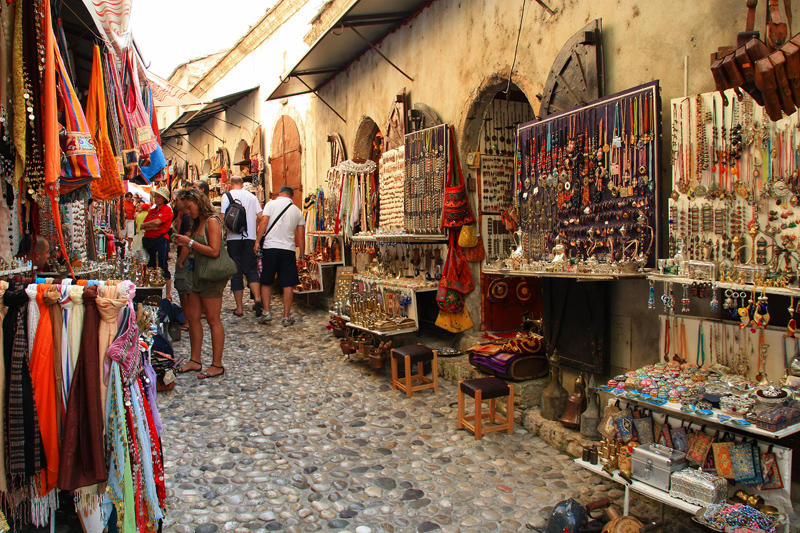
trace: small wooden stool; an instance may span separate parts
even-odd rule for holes
[[[513,434],[514,424],[514,389],[513,385],[494,377],[488,377],[468,380],[460,380],[458,387],[458,429],[465,428],[473,432],[476,440],[481,439],[484,433],[504,430],[509,434]],[[495,412],[495,399],[507,395],[507,405],[505,418]],[[474,398],[475,402],[474,415],[465,415],[465,394]],[[482,413],[482,400],[489,400],[489,413]],[[488,419],[488,424],[484,424],[484,419]]]
[[[413,392],[431,388],[436,392],[438,388],[438,360],[437,351],[420,344],[413,344],[391,349],[391,363],[392,383],[393,389],[399,389],[405,392],[407,397],[411,397]],[[432,360],[432,378],[427,378],[424,374],[424,363]],[[404,359],[404,375],[402,379],[398,378],[398,369],[397,365],[399,359]],[[417,363],[417,374],[411,375],[411,367],[413,363]],[[416,381],[419,385],[412,385]]]

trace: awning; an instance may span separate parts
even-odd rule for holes
[[[209,102],[205,106],[198,110],[193,110],[187,111],[182,114],[166,128],[161,133],[162,142],[172,138],[184,136],[198,128],[217,114],[235,105],[243,98],[254,91],[258,90],[258,86],[243,91],[220,97]]]
[[[394,0],[390,3],[383,0],[355,0],[347,11],[326,33],[322,35],[282,82],[272,93],[267,100],[273,100],[315,91],[345,69],[365,52],[377,44],[390,32],[417,14],[434,0]]]

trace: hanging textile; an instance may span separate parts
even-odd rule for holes
[[[44,301],[44,293],[48,286],[44,284],[31,284],[26,291],[30,298],[34,298],[39,309],[39,316],[30,358],[30,371],[39,422],[39,427],[46,460],[46,467],[41,470],[40,478],[38,484],[38,494],[43,497],[56,487],[59,465],[59,436],[57,427],[56,406],[55,400],[56,394],[53,361],[53,342],[50,315],[49,310]]]
[[[147,112],[144,107],[138,76],[138,70],[134,64],[133,51],[126,53],[123,75],[124,87],[124,109],[134,132],[134,140],[138,149],[138,160],[139,170],[148,183],[160,172],[166,167],[166,161],[162,151],[156,140]]]
[[[59,94],[64,112],[64,117],[66,130],[62,147],[67,163],[62,169],[61,182],[61,193],[66,194],[90,183],[101,176],[100,167],[96,149],[88,123],[69,77],[60,51],[56,49],[55,54],[58,78],[58,84]]]
[[[6,406],[6,389],[7,371],[5,353],[5,342],[0,345],[0,417],[5,418]],[[0,493],[6,493],[8,490],[6,474],[5,449],[5,423],[0,423]],[[4,321],[7,310],[7,308],[3,302],[3,296],[8,288],[8,284],[5,280],[0,280],[0,339],[4,339]]]
[[[85,287],[72,287],[70,293],[73,304],[81,300],[83,311],[83,325],[80,337],[80,347],[65,414],[62,447],[62,464],[59,472],[58,487],[64,490],[72,490],[105,481],[107,474],[103,438],[104,422],[102,400],[100,393],[101,371],[97,333],[100,327],[100,317],[96,304],[98,289],[97,284]],[[69,318],[76,319],[75,312],[76,307],[73,307],[73,315]]]
[[[86,119],[96,147],[100,165],[100,179],[92,182],[91,186],[92,196],[94,200],[110,200],[122,196],[125,192],[108,134],[108,122],[106,108],[106,102],[102,63],[99,46],[95,45],[93,53],[93,61],[91,77],[86,107]]]
[[[106,357],[106,353],[109,347],[115,339],[118,329],[117,322],[121,309],[126,305],[127,300],[118,296],[116,286],[103,286],[98,289],[96,300],[97,309],[100,315],[100,322],[98,334],[99,349],[98,358],[101,370],[100,385],[100,390],[101,398],[106,398],[106,386],[108,382],[108,374],[110,366],[110,362]]]

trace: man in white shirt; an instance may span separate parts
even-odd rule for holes
[[[231,201],[240,203],[244,207],[246,214],[246,229],[241,233],[227,231],[227,247],[229,255],[237,265],[237,272],[231,279],[231,287],[236,303],[235,315],[240,316],[244,315],[243,304],[243,295],[244,289],[243,274],[247,279],[248,285],[255,299],[254,310],[256,317],[261,316],[263,310],[257,264],[257,259],[254,249],[256,241],[257,224],[261,217],[261,206],[256,196],[243,188],[243,181],[241,177],[235,176],[229,180],[230,190],[221,198],[221,212],[225,214],[230,205]]]
[[[265,236],[262,253],[261,298],[266,310],[261,323],[270,323],[272,319],[270,308],[273,284],[277,278],[283,294],[283,313],[282,326],[291,326],[295,320],[290,315],[294,287],[299,284],[296,254],[296,248],[299,248],[299,256],[302,262],[305,255],[305,245],[304,220],[301,210],[292,203],[293,190],[291,187],[285,186],[280,189],[277,197],[266,204],[259,222],[254,249],[257,249],[261,237]]]

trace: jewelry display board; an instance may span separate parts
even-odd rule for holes
[[[427,234],[439,233],[448,160],[449,128],[448,124],[441,124],[405,135],[405,164],[406,172],[404,202],[405,227],[406,233]]]
[[[660,94],[658,80],[593,102],[585,106],[518,126],[516,198],[519,211],[523,255],[526,261],[549,261],[555,255],[578,261],[595,260],[601,263],[633,263],[647,266],[653,263],[658,225],[657,203],[660,168]]]
[[[509,257],[512,247],[515,243],[514,235],[506,229],[499,215],[481,215],[481,234],[485,240],[486,262],[504,260]]]
[[[383,152],[379,164],[379,195],[380,215],[379,219],[381,231],[402,231],[404,227],[404,202],[405,196],[404,192],[405,176],[405,146]]]
[[[796,113],[775,122],[771,121],[757,104],[746,93],[740,101],[733,91],[726,91],[724,99],[718,92],[701,94],[672,100],[672,192],[669,201],[669,232],[667,254],[670,260],[664,272],[713,281],[741,283],[755,283],[760,286],[783,287],[795,280],[800,258],[797,239],[800,234],[800,211],[798,207],[798,151],[800,119]]]
[[[334,300],[332,313],[349,319],[350,307],[351,303],[350,296],[352,291],[352,287],[354,272],[354,266],[338,266],[336,270],[334,286]]]
[[[481,155],[480,164],[480,212],[486,214],[498,214],[513,204],[513,183],[514,161],[512,157]]]

